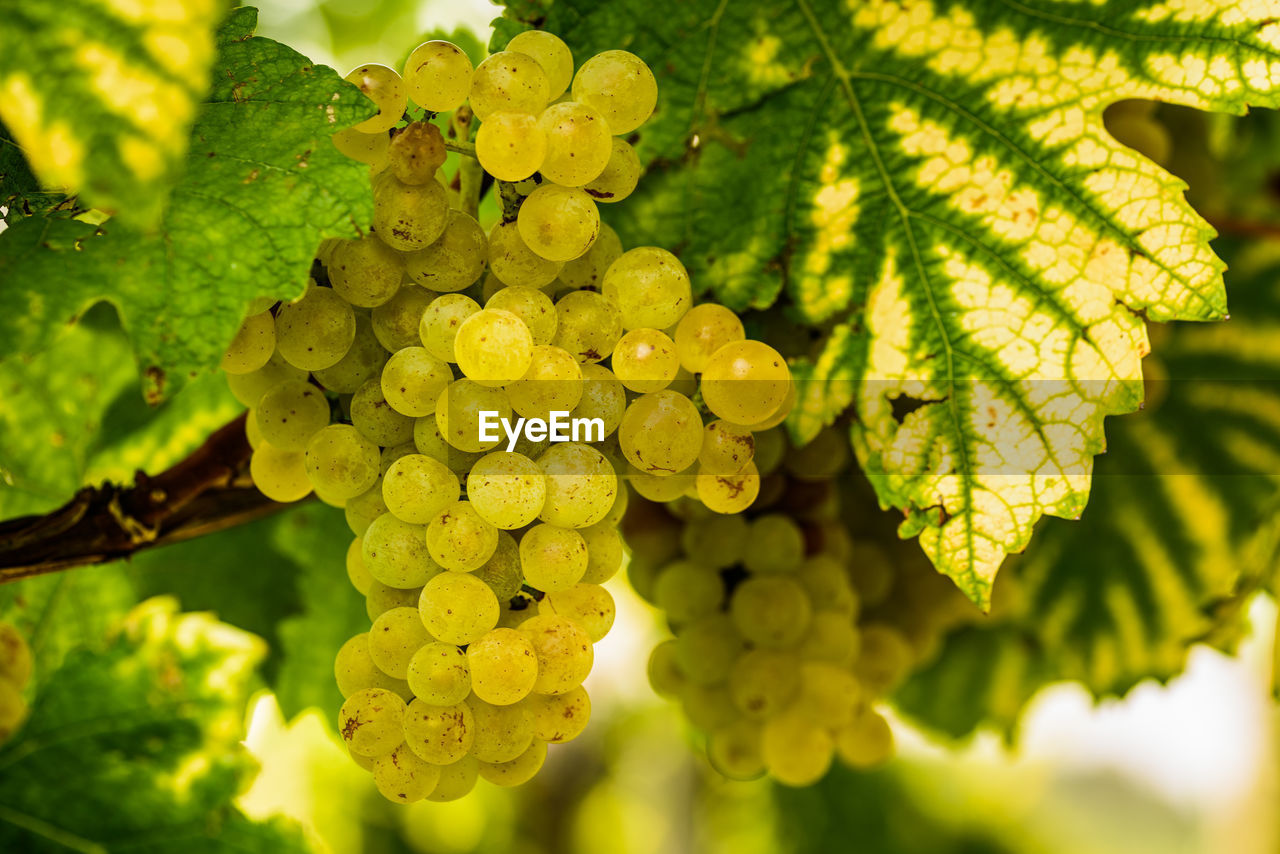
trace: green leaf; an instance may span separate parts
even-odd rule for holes
[[[258,296],[295,296],[305,287],[314,251],[322,238],[351,235],[371,219],[372,203],[366,167],[344,157],[330,144],[329,135],[374,113],[374,105],[332,71],[271,40],[251,37],[256,11],[245,7],[234,12],[219,33],[213,88],[195,123],[184,178],[175,188],[159,234],[144,233],[112,218],[96,229],[86,223],[36,218],[23,219],[0,238],[0,356],[42,350],[89,306],[104,299],[115,304],[132,339],[149,401],[156,402],[191,378],[214,367],[241,320],[247,303]]]
[[[161,214],[169,187],[177,180],[200,99],[207,90],[215,52],[214,30],[227,6],[224,0],[197,0],[175,4],[146,4],[80,0],[57,3],[31,3],[20,0],[0,0],[0,105],[0,116],[28,157],[34,172],[46,186],[81,194],[88,203],[141,226],[153,225]]]
[[[137,607],[103,649],[75,651],[40,685],[24,727],[0,751],[0,848],[17,851],[99,851],[128,849],[148,852],[203,851],[302,852],[308,850],[299,832],[282,824],[253,825],[231,803],[255,767],[239,743],[255,663],[263,653],[259,639],[200,614],[179,614],[172,599],[153,599]]]
[[[1277,103],[1277,31],[1269,9],[1225,2],[1180,6],[1145,1],[1095,4],[801,0],[752,3],[570,0],[517,6],[517,18],[541,17],[572,44],[579,61],[598,49],[625,47],[643,57],[659,77],[659,111],[637,140],[651,171],[617,223],[625,239],[677,249],[698,285],[734,308],[769,306],[784,292],[806,322],[836,325],[820,378],[851,375],[798,414],[804,439],[853,399],[856,450],[884,505],[899,509],[935,564],[980,605],[989,603],[991,581],[1007,554],[1022,551],[1042,515],[1076,518],[1086,504],[1093,456],[1104,449],[1103,416],[1135,410],[1141,400],[1140,359],[1148,350],[1143,320],[1221,320],[1226,310],[1220,263],[1207,246],[1212,231],[1181,198],[1182,183],[1110,137],[1103,128],[1102,110],[1117,99],[1146,98],[1229,112]],[[895,405],[906,402],[915,410],[895,418]]]

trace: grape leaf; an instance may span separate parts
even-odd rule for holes
[[[0,113],[44,185],[80,194],[87,203],[143,227],[153,225],[161,215],[169,187],[178,179],[199,100],[207,90],[215,52],[214,29],[228,5],[224,0],[199,0],[177,4],[145,4],[79,0],[57,3],[33,3],[17,0],[0,0]]]
[[[247,302],[258,296],[294,296],[304,289],[314,252],[321,238],[351,235],[372,217],[367,168],[342,156],[329,142],[329,135],[374,113],[375,106],[328,68],[314,65],[282,44],[251,36],[257,11],[243,7],[232,14],[219,32],[213,88],[196,121],[183,179],[175,188],[159,234],[144,233],[114,219],[96,227],[83,222],[32,217],[18,222],[0,237],[0,356],[41,350],[90,305],[107,299],[117,306],[142,368],[146,398],[155,403],[192,377],[215,366],[241,320]]]
[[[259,824],[250,821],[231,804],[254,765],[239,743],[255,663],[262,656],[262,641],[202,614],[178,614],[176,603],[163,597],[140,604],[128,617],[120,630],[99,650],[75,650],[40,684],[25,725],[0,750],[0,847],[14,851],[103,850],[241,852],[303,852],[309,850],[297,828],[277,822]]]
[[[996,571],[1007,554],[1022,551],[1041,516],[1078,517],[1087,500],[1093,456],[1104,449],[1103,416],[1134,410],[1141,402],[1140,359],[1148,350],[1144,320],[1221,320],[1226,309],[1220,262],[1207,246],[1212,231],[1181,198],[1182,183],[1106,134],[1101,112],[1117,99],[1146,98],[1229,112],[1278,103],[1275,12],[1265,4],[888,2],[793,0],[748,4],[630,0],[543,3],[519,0],[506,13],[563,34],[581,60],[593,51],[622,46],[645,58],[659,78],[660,108],[637,142],[651,172],[616,220],[624,239],[677,249],[698,286],[734,308],[770,306],[784,291],[802,321],[833,326],[828,353],[818,357],[796,421],[806,437],[852,403],[855,409],[854,446],[884,505],[904,511],[903,536],[915,534],[937,567],[985,607]]]

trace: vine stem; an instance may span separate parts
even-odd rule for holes
[[[67,504],[43,516],[28,516],[0,522],[0,583],[67,569],[123,559],[148,548],[188,540],[262,518],[284,508],[261,494],[246,475],[251,449],[245,436],[243,414],[215,432],[187,458],[154,477],[139,471],[131,488],[113,484],[82,488]]]
[[[472,158],[476,158],[476,151],[474,143],[468,141],[452,140],[445,138],[444,143],[445,149]]]

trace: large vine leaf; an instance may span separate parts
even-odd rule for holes
[[[903,535],[916,534],[932,561],[978,603],[988,605],[992,579],[1007,554],[1022,551],[1041,516],[1078,517],[1087,500],[1093,456],[1104,449],[1103,416],[1133,410],[1141,403],[1141,357],[1149,350],[1143,320],[1220,320],[1226,313],[1220,263],[1207,246],[1212,231],[1181,198],[1182,183],[1107,135],[1101,118],[1109,102],[1142,97],[1238,114],[1249,104],[1279,104],[1276,4],[1113,2],[1103,4],[800,0],[748,4],[630,0],[540,3],[523,0],[507,13],[563,33],[580,54],[622,45],[642,56],[659,75],[660,110],[638,141],[652,170],[619,223],[625,238],[678,248],[698,285],[734,307],[768,306],[785,290],[798,321],[831,326],[827,346],[810,371],[794,427],[803,439],[851,404],[855,409],[854,446],[884,505],[904,511]]]
[[[0,0],[0,116],[29,158],[32,169],[45,185],[80,194],[89,204],[144,227],[154,224],[162,211],[169,187],[180,174],[199,100],[206,91],[215,54],[214,29],[228,5],[224,0],[191,0],[181,3],[115,3],[93,0],[46,3]]]
[[[145,393],[153,403],[190,378],[215,366],[241,320],[247,303],[257,296],[294,296],[304,288],[314,250],[322,238],[351,235],[372,217],[367,168],[344,157],[329,142],[330,134],[375,112],[373,105],[332,71],[269,39],[251,37],[257,10],[242,8],[233,13],[219,32],[213,88],[196,121],[184,176],[175,188],[159,234],[142,232],[112,218],[98,227],[76,220],[31,217],[17,222],[0,239],[0,357],[43,349],[89,306],[104,299],[116,304],[143,370]]]

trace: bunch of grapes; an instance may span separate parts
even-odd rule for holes
[[[900,573],[879,548],[853,540],[843,515],[835,478],[849,463],[845,432],[832,427],[803,449],[790,448],[780,430],[761,433],[755,460],[764,474],[762,491],[746,514],[722,517],[685,498],[665,504],[633,501],[624,519],[624,531],[633,553],[628,575],[637,591],[662,611],[675,636],[654,648],[649,663],[649,678],[656,693],[679,701],[688,720],[706,735],[706,753],[711,766],[730,779],[751,779],[767,773],[783,784],[803,787],[823,777],[836,756],[855,769],[875,766],[891,756],[892,732],[876,706],[933,653],[940,635],[966,614],[976,614],[955,588],[925,565],[926,573]],[[907,596],[911,607],[898,607]]]
[[[348,75],[380,108],[379,114],[334,138],[340,150],[369,164],[374,196],[374,228],[364,237],[322,245],[312,282],[301,299],[260,309],[245,321],[222,362],[233,393],[249,409],[250,473],[261,492],[283,503],[314,494],[343,510],[355,538],[347,553],[348,578],[365,599],[372,626],[339,649],[334,669],[344,700],[338,725],[351,753],[391,801],[450,800],[467,795],[479,777],[504,787],[529,780],[543,763],[549,745],[577,737],[588,721],[590,704],[582,683],[614,618],[614,601],[602,585],[620,569],[624,548],[617,528],[626,508],[628,479],[643,496],[693,496],[715,513],[738,513],[759,494],[752,433],[781,423],[796,399],[787,363],[773,348],[748,338],[734,313],[716,304],[693,305],[690,276],[675,255],[654,246],[624,250],[616,233],[600,222],[596,202],[619,202],[637,185],[640,161],[620,135],[639,128],[657,103],[653,75],[637,57],[619,50],[599,54],[574,71],[568,47],[553,35],[532,30],[476,67],[450,42],[430,41],[411,53],[403,77],[385,66],[366,65]],[[467,209],[462,167],[456,187],[440,173],[448,147],[472,155],[494,180],[504,215],[486,232]],[[448,141],[430,118],[401,123],[409,99],[426,112],[453,111]],[[568,437],[549,435],[558,415],[574,426]],[[471,148],[471,116],[481,121]]]
[[[30,648],[14,626],[7,623],[0,623],[0,744],[9,739],[26,718],[28,707],[22,692],[30,680],[33,665]]]

